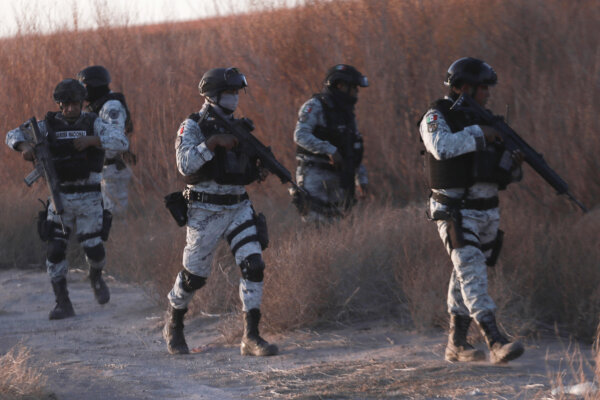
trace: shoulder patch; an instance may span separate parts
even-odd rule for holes
[[[435,124],[437,125],[438,116],[436,113],[432,113],[427,116],[426,121],[427,124]]]
[[[306,104],[302,109],[299,118],[299,122],[305,122],[308,118],[313,109],[313,106],[310,104]]]
[[[185,124],[181,124],[181,125],[177,133],[178,136],[183,136],[183,133],[185,128]]]

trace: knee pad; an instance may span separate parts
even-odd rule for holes
[[[57,264],[65,259],[66,255],[67,242],[62,240],[53,239],[48,242],[47,251],[47,260],[53,264]]]
[[[188,270],[183,269],[180,273],[182,288],[187,292],[193,292],[199,289],[204,286],[206,282],[206,278],[200,276],[194,275],[187,271]]]
[[[245,259],[241,262],[240,266],[242,274],[243,279],[253,282],[262,282],[263,280],[265,265],[260,254],[251,254]]]
[[[98,245],[91,247],[83,247],[83,249],[88,258],[93,261],[96,262],[102,261],[105,257],[105,252],[104,247],[102,243],[99,243]]]

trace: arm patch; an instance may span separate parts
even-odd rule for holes
[[[312,111],[313,108],[312,105],[308,104],[302,108],[299,118],[299,122],[304,122],[308,119],[309,115]]]
[[[438,116],[436,112],[435,112],[428,115],[427,114],[426,120],[428,131],[429,133],[435,132],[438,128]]]

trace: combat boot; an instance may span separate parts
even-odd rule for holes
[[[52,281],[52,285],[55,295],[56,301],[56,305],[54,309],[49,313],[49,319],[52,320],[62,319],[75,316],[75,313],[73,307],[68,295],[67,284],[66,278],[62,278],[62,279],[56,282]]]
[[[189,354],[189,350],[183,332],[184,326],[183,322],[185,313],[189,310],[187,308],[183,309],[176,309],[169,305],[167,320],[163,329],[163,336],[167,344],[167,347],[170,354]]]
[[[497,326],[494,314],[490,312],[485,314],[479,319],[478,324],[484,336],[490,352],[490,361],[493,363],[503,363],[517,358],[523,354],[524,348],[522,344],[519,341],[511,342],[504,336],[500,332]]]
[[[241,352],[241,355],[266,356],[276,355],[278,353],[278,349],[276,345],[270,344],[261,337],[260,338],[258,327],[261,316],[260,310],[255,308],[243,313],[244,321],[244,333],[242,339],[240,348]]]
[[[450,329],[448,339],[448,343],[445,352],[445,360],[454,362],[458,361],[462,362],[479,361],[485,360],[485,355],[483,351],[474,348],[467,340],[468,331],[471,321],[471,317],[452,314],[450,316]]]
[[[102,278],[102,269],[90,268],[89,275],[90,280],[94,293],[96,299],[99,304],[103,304],[107,303],[110,299],[110,293],[108,288],[106,284]]]

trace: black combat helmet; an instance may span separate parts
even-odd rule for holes
[[[339,64],[332,67],[327,71],[326,76],[324,82],[325,86],[330,87],[334,86],[336,82],[342,81],[347,83],[353,86],[368,87],[369,86],[367,77],[361,74],[357,69],[352,66],[344,64]]]
[[[70,103],[81,102],[85,99],[87,95],[87,91],[85,87],[77,80],[73,79],[65,79],[56,86],[53,95],[54,101],[57,103]]]
[[[80,71],[77,75],[77,79],[83,84],[90,87],[107,86],[111,82],[111,78],[109,72],[104,66],[97,65],[87,67]]]
[[[497,82],[497,74],[491,66],[481,60],[469,57],[465,57],[457,60],[452,63],[447,72],[447,76],[444,84],[447,86],[460,88],[465,83],[476,86],[481,84],[488,85],[495,85]]]
[[[215,68],[207,71],[202,77],[198,86],[200,95],[208,97],[213,97],[226,90],[236,89],[238,90],[248,86],[245,76],[236,68],[232,67],[228,68]]]

